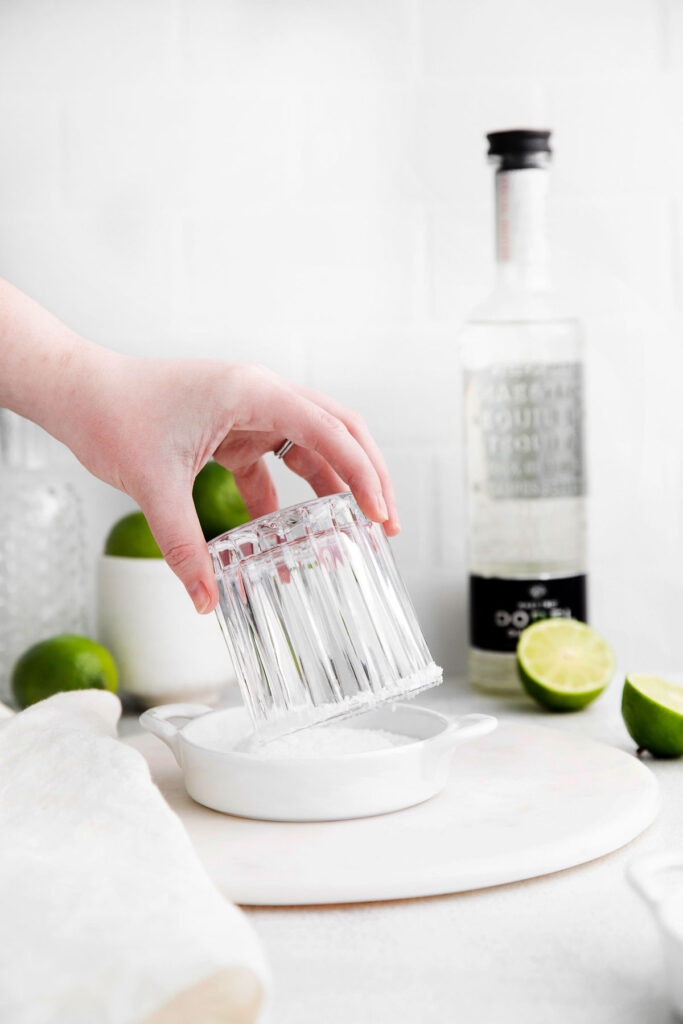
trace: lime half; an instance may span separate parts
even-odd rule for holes
[[[622,715],[628,731],[639,747],[661,757],[678,757],[683,755],[683,687],[656,676],[640,675],[627,675],[622,696]]]
[[[522,684],[529,694],[543,706],[551,710],[564,711],[581,709],[596,698],[610,682],[615,670],[614,652],[604,638],[584,623],[568,618],[549,618],[534,623],[521,633],[517,648],[518,671]]]

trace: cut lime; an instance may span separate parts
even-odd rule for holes
[[[627,675],[622,696],[622,715],[629,733],[639,747],[661,757],[678,757],[683,755],[683,687],[656,676],[640,675]]]
[[[521,633],[517,647],[517,660],[520,679],[527,692],[542,705],[550,710],[565,711],[581,709],[599,696],[611,680],[615,669],[615,658],[610,645],[594,630],[580,621],[564,618],[549,618],[534,623]]]

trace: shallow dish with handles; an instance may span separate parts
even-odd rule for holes
[[[453,755],[458,745],[492,731],[498,722],[491,716],[474,714],[453,720],[433,710],[407,704],[387,705],[343,723],[346,728],[384,730],[412,738],[412,743],[359,753],[308,757],[266,757],[236,748],[248,738],[253,728],[246,708],[214,710],[202,705],[172,704],[147,710],[140,718],[141,725],[169,745],[183,774],[186,791],[195,801],[217,811],[243,817],[279,821],[323,821],[365,817],[395,811],[425,801],[440,792],[447,783]]]

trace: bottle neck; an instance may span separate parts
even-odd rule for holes
[[[549,288],[546,227],[546,215],[548,180],[548,173],[545,168],[534,167],[514,170],[498,170],[495,176],[496,204],[496,250],[498,287],[503,289],[542,290]]]

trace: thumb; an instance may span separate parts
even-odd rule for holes
[[[198,612],[205,614],[213,610],[217,602],[218,594],[211,561],[192,498],[190,484],[186,489],[176,491],[160,490],[141,505],[152,532],[167,563],[184,585]]]

